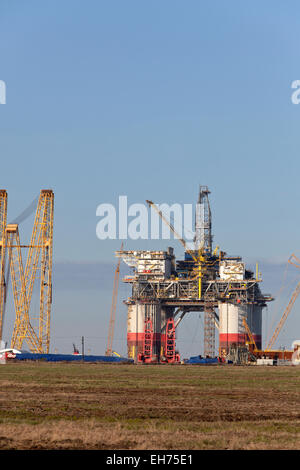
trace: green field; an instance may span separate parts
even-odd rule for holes
[[[39,363],[9,363],[0,367],[0,449],[7,449],[233,449],[300,449],[300,367],[285,366],[233,366],[143,365],[71,363],[67,364]]]

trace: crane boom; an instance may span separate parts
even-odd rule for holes
[[[195,262],[199,262],[193,251],[187,248],[187,244],[185,240],[180,236],[173,226],[162,213],[156,205],[156,204],[149,200],[146,200],[147,204],[154,209],[165,223],[171,230],[174,235],[180,242],[183,246],[186,252],[190,254]]]
[[[0,190],[0,340],[2,340],[3,331],[3,327],[5,307],[6,292],[5,273],[6,246],[6,234],[7,212],[7,194],[6,190]]]
[[[186,241],[181,237],[167,218],[162,213],[156,205],[156,204],[149,200],[146,200],[147,204],[155,210],[164,222],[171,230],[176,238],[180,241],[184,248],[186,253],[188,253],[196,264],[195,269],[196,274],[195,279],[198,279],[198,297],[201,298],[202,294],[202,278],[207,266],[214,263],[215,261],[212,262],[208,261],[207,256],[211,255],[211,244],[212,240],[211,231],[211,217],[208,196],[209,192],[207,187],[201,187],[200,193],[205,200],[205,204],[199,195],[199,200],[203,207],[203,203],[207,209],[207,217],[205,218],[201,212],[200,211],[198,219],[201,238],[200,242],[196,244],[196,249],[194,250],[188,249]],[[204,219],[202,226],[199,221],[202,221],[203,217]],[[214,253],[215,256],[216,249]]]
[[[41,239],[42,233],[41,229],[42,223],[43,202],[40,194],[36,210],[35,220],[34,223],[31,238],[27,256],[25,271],[25,281],[27,301],[30,306],[33,288],[38,267],[42,241]]]
[[[30,242],[25,269],[25,281],[28,305],[30,305],[34,283],[39,265],[40,255],[42,251],[42,259],[44,259],[43,265],[45,265],[46,258],[45,255],[47,251],[52,260],[53,230],[53,206],[54,196],[52,190],[42,190],[40,194],[36,211],[35,219]],[[45,267],[40,272],[44,275]],[[41,288],[42,290],[43,285],[41,283]]]
[[[297,255],[293,254],[289,257],[288,263],[293,265],[297,267],[298,268],[300,268],[300,259],[295,256]]]
[[[245,318],[243,318],[243,324],[249,338],[250,342],[250,344],[252,344],[254,348],[254,350],[257,350],[257,346],[251,331],[249,327]]]
[[[300,292],[300,282],[299,282],[296,287],[288,304],[273,334],[267,346],[266,351],[269,351],[273,346],[291,310]],[[296,257],[297,256],[293,253],[288,260],[288,263],[293,265],[300,269],[300,259]]]
[[[113,288],[112,303],[110,313],[110,317],[109,328],[107,346],[105,354],[107,356],[111,356],[113,352],[112,348],[114,333],[115,321],[116,309],[117,297],[118,293],[119,277],[120,270],[121,256],[118,260],[117,266],[115,271]],[[121,252],[123,249],[123,242],[121,245]]]
[[[269,342],[265,350],[268,351],[272,348],[277,338],[280,331],[281,331],[282,327],[286,320],[300,292],[300,283],[299,281],[288,304],[280,320],[278,325],[275,330],[272,337]]]
[[[50,342],[50,323],[51,315],[52,293],[52,267],[53,245],[53,225],[54,203],[54,196],[53,191],[48,190],[41,191],[42,216],[39,221],[41,234],[41,241],[42,245],[41,252],[41,267],[40,290],[40,305],[39,328],[39,350],[49,354]]]

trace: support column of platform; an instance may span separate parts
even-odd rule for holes
[[[161,310],[161,346],[160,357],[164,359],[165,357],[166,359],[166,331],[167,323],[170,318],[174,319],[175,308],[171,307],[162,307]]]
[[[160,304],[156,302],[147,303],[143,302],[136,302],[128,305],[127,328],[127,341],[128,357],[133,359],[137,362],[139,354],[143,354],[144,350],[145,328],[146,320],[151,319],[153,330],[153,343],[152,345],[153,361],[158,361],[159,359],[161,348],[161,313]]]
[[[252,333],[252,335],[256,344],[258,350],[259,348],[259,351],[262,347],[262,306],[253,304],[248,306],[247,319],[247,323]]]
[[[205,305],[204,310],[204,356],[215,357],[216,354],[215,349],[215,324],[214,311],[211,305]]]
[[[225,356],[231,348],[245,345],[247,338],[247,334],[243,322],[244,317],[248,324],[249,308],[254,306],[246,305],[238,305],[234,303],[220,303],[219,304],[219,353],[221,356]],[[255,319],[255,313],[253,317]],[[249,327],[251,329],[250,324]]]

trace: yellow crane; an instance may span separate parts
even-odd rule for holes
[[[15,310],[15,319],[11,343],[12,348],[21,349],[25,340],[31,352],[36,353],[49,353],[50,341],[50,323],[52,296],[52,265],[53,243],[53,228],[54,194],[52,190],[42,190],[39,197],[31,239],[30,245],[21,245],[20,240],[18,224],[5,224],[4,237],[2,232],[1,267],[1,279],[4,279],[4,263],[2,259],[5,255],[4,247],[8,251]],[[35,326],[29,314],[32,294],[37,272],[39,273],[40,283],[39,316]],[[5,281],[0,282],[0,298],[3,299],[4,308],[0,302],[0,314],[5,310]],[[28,248],[26,265],[24,271],[21,248]],[[0,328],[3,329],[3,315],[0,315],[1,322]],[[0,211],[1,209],[1,192],[0,194]]]
[[[257,351],[257,346],[251,331],[249,327],[245,318],[243,318],[243,324],[249,338],[249,345],[250,343],[253,347],[253,350],[254,352]]]
[[[198,262],[198,259],[195,254],[195,250],[192,250],[188,249],[186,241],[181,237],[170,222],[163,214],[159,209],[155,203],[149,200],[146,200],[146,203],[155,210],[168,227],[170,228],[174,235],[180,242],[183,246],[186,252],[190,254],[195,262]]]
[[[33,329],[29,319],[29,313],[28,302],[26,292],[25,280],[23,266],[18,226],[17,224],[10,224],[6,226],[6,243],[9,255],[10,263],[10,269],[13,292],[16,317],[11,341],[11,348],[20,349],[22,348],[23,341],[26,339],[28,346],[32,352],[37,352],[38,348],[38,339],[36,334]]]
[[[0,340],[2,340],[3,329],[4,315],[5,303],[6,295],[5,272],[6,248],[5,240],[6,236],[6,231],[5,233],[6,228],[7,218],[7,194],[6,190],[0,190]]]
[[[113,352],[112,347],[114,335],[115,320],[116,310],[117,297],[118,293],[119,277],[120,270],[121,256],[118,261],[117,266],[115,271],[113,288],[112,303],[110,313],[110,318],[108,336],[107,346],[105,354],[107,356],[112,356]],[[121,245],[121,252],[123,249],[123,242]]]
[[[38,332],[38,342],[39,340],[38,350],[49,354],[50,340],[50,328],[52,295],[52,268],[53,246],[53,228],[54,206],[54,194],[52,190],[42,190],[39,197],[32,234],[31,240],[28,253],[25,271],[25,279],[28,305],[30,305],[31,298],[36,275],[38,268],[40,271],[40,302]]]
[[[300,292],[300,281],[299,281],[286,308],[268,344],[266,348],[265,347],[265,351],[270,351],[272,348],[285,322],[292,309],[293,306]],[[293,254],[289,257],[288,263],[293,265],[300,269],[300,259],[298,258]]]

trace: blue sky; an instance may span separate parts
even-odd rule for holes
[[[300,162],[299,155],[300,106],[291,103],[291,82],[300,78],[299,42],[300,28],[300,7],[297,1],[214,1],[98,1],[54,0],[50,2],[11,0],[0,0],[0,77],[7,85],[7,105],[0,105],[1,187],[8,189],[9,217],[13,218],[31,203],[42,188],[52,188],[55,193],[55,244],[54,255],[57,277],[53,308],[52,347],[66,352],[75,337],[95,335],[90,348],[95,352],[104,352],[113,278],[114,251],[120,247],[120,241],[101,241],[96,238],[96,207],[103,202],[117,204],[119,195],[127,195],[129,203],[145,201],[191,203],[196,200],[199,183],[210,187],[215,241],[226,252],[243,256],[252,263],[257,260],[266,266],[263,285],[272,292],[279,288],[284,264],[292,252],[299,253],[299,219],[298,215]],[[125,353],[125,308],[120,300],[129,294],[126,286],[120,286],[118,337]],[[165,242],[136,241],[128,243],[127,248],[147,249],[167,247]],[[30,219],[22,225],[22,239],[29,236],[32,225]],[[290,346],[297,310],[295,305],[292,329],[287,331],[286,344]],[[186,355],[196,352],[197,344],[192,352],[187,345]],[[300,320],[295,328],[300,334]],[[175,241],[179,255],[183,252]],[[183,326],[188,329],[190,319]]]

